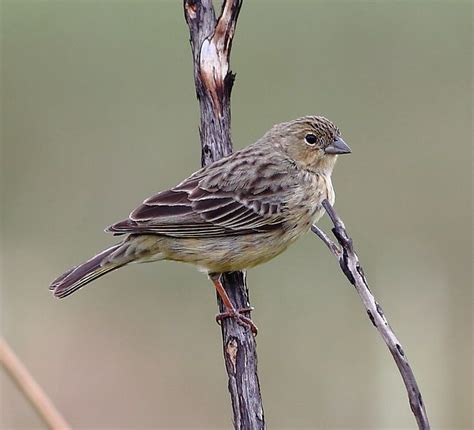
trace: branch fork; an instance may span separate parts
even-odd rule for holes
[[[215,111],[219,116],[223,116],[223,108],[220,100],[224,97],[225,81],[228,76],[230,67],[230,57],[232,42],[235,31],[236,22],[241,6],[241,1],[226,1],[223,6],[222,13],[217,22],[213,35],[204,40],[201,47],[200,58],[200,71],[202,80],[212,97],[214,104]]]
[[[371,292],[366,278],[358,257],[354,250],[352,241],[342,220],[328,201],[324,200],[322,204],[331,220],[334,226],[332,232],[337,240],[337,244],[322,230],[314,224],[311,229],[327,246],[337,259],[342,270],[350,282],[356,289],[362,301],[371,322],[378,331],[389,349],[400,372],[408,394],[410,407],[416,419],[420,430],[429,430],[430,427],[423,400],[414,375],[401,344],[398,340],[390,326],[382,308]]]

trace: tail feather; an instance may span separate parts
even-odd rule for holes
[[[112,255],[123,246],[122,242],[103,251],[84,263],[72,268],[52,282],[49,289],[53,291],[55,297],[63,298],[71,294],[88,283],[102,276],[111,271],[121,267],[131,261],[131,259],[118,258],[114,259]]]

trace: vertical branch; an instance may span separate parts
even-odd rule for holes
[[[0,337],[0,362],[5,369],[34,408],[51,430],[67,430],[71,428],[57,410],[54,405],[11,349],[4,339]]]
[[[237,20],[243,0],[224,0],[221,16],[217,20],[211,0],[184,0],[184,13],[190,32],[190,40],[193,57],[195,86],[201,114],[200,128],[201,150],[201,164],[204,166],[232,152],[230,129],[231,116],[230,103],[231,92],[235,76],[230,70],[230,53]],[[234,319],[229,318],[222,321],[223,350],[228,379],[228,386],[232,403],[234,427],[240,430],[259,430],[265,428],[264,417],[257,368],[256,343],[252,333],[249,329],[238,324]],[[235,308],[244,308],[250,305],[245,273],[241,272],[223,273],[222,283]],[[218,296],[218,303],[221,313],[225,310],[222,302]]]

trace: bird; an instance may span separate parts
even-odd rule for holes
[[[342,138],[338,127],[324,116],[306,116],[290,121],[276,124],[254,143],[200,169],[172,188],[151,196],[130,213],[129,217],[107,227],[105,231],[124,238],[118,243],[104,250],[83,263],[72,268],[52,282],[49,287],[56,298],[64,298],[96,279],[118,268],[134,263],[170,260],[193,264],[208,275],[224,303],[226,311],[216,316],[217,321],[230,317],[247,326],[256,334],[256,327],[250,319],[244,315],[251,308],[235,309],[222,285],[221,274],[228,272],[246,270],[268,261],[282,253],[295,241],[310,230],[312,224],[318,221],[323,213],[322,202],[326,199],[333,205],[336,198],[331,177],[338,155],[351,153],[351,149]]]

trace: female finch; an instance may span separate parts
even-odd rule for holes
[[[126,236],[121,242],[105,250],[57,278],[50,286],[56,297],[63,298],[104,274],[133,262],[172,260],[195,264],[208,273],[228,309],[224,316],[232,316],[248,324],[249,320],[233,307],[220,283],[220,273],[244,270],[268,261],[278,255],[303,234],[322,216],[322,201],[327,198],[332,205],[335,197],[331,176],[338,154],[351,153],[350,149],[340,136],[339,129],[326,118],[319,116],[308,116],[292,121],[275,125],[257,142],[199,170],[173,188],[146,199],[127,219],[111,225],[105,231]]]

